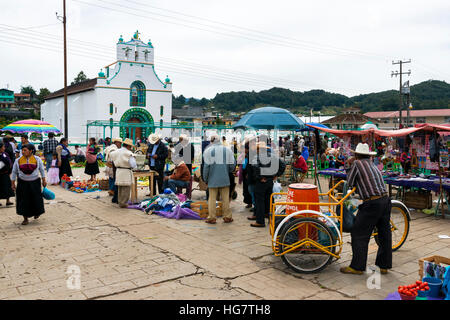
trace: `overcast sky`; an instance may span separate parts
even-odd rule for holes
[[[391,70],[398,70],[398,65],[392,65],[392,60],[411,59],[412,63],[404,65],[404,70],[412,69],[411,77],[404,77],[413,84],[430,79],[450,81],[450,0],[406,1],[362,1],[330,0],[326,1],[210,0],[128,0],[67,0],[68,33],[68,75],[69,83],[81,69],[91,78],[96,76],[102,67],[115,61],[115,45],[120,35],[128,41],[137,29],[143,41],[151,40],[155,48],[155,69],[162,80],[167,74],[173,83],[173,93],[177,95],[213,98],[217,92],[252,90],[258,91],[276,86],[298,91],[321,89],[350,96],[390,89],[398,89],[398,78],[391,78]],[[2,36],[0,55],[0,85],[19,92],[21,85],[31,85],[36,89],[46,87],[53,91],[63,87],[62,24],[58,23],[55,12],[62,13],[62,0],[2,0],[0,15],[0,28]]]

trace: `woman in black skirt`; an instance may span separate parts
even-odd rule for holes
[[[72,155],[69,150],[68,147],[68,142],[67,138],[61,138],[60,142],[56,148],[56,152],[58,156],[59,176],[61,182],[61,177],[65,174],[69,177],[73,176],[70,164],[70,160],[69,160]]]
[[[99,150],[96,144],[95,138],[90,138],[89,140],[89,144],[86,151],[86,162],[85,169],[84,173],[91,176],[90,181],[94,181],[96,177],[96,174],[99,174],[99,168],[97,158],[97,154]]]
[[[28,218],[33,217],[36,219],[45,212],[41,186],[41,181],[44,188],[47,185],[45,177],[45,169],[42,160],[38,157],[34,155],[35,147],[31,144],[26,144],[22,146],[22,156],[17,159],[14,164],[13,167],[11,179],[11,188],[16,191],[16,212],[24,218],[22,225],[28,225]],[[16,179],[17,181],[17,189],[16,186]]]
[[[9,157],[8,153],[5,150],[5,145],[0,141],[0,199],[6,199],[6,206],[13,205],[13,202],[10,202],[9,198],[15,196],[14,192],[11,186],[10,174],[12,171],[12,165],[13,163]]]

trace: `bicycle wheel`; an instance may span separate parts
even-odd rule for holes
[[[410,226],[408,214],[405,209],[401,204],[397,203],[392,203],[391,216],[390,222],[391,226],[392,238],[392,251],[396,251],[403,245],[406,240],[409,233],[409,228]],[[377,229],[373,232],[375,233],[374,237],[377,244],[379,245],[379,241],[377,233]]]
[[[320,220],[313,218],[296,218],[288,222],[281,230],[279,240],[281,243],[279,246],[281,253],[293,248],[291,246],[303,240],[308,240],[313,241],[328,248],[327,249],[334,254],[336,239],[328,226]],[[300,273],[315,273],[325,268],[332,260],[333,256],[308,243],[304,243],[297,248],[282,255],[281,258],[285,264],[293,270]]]

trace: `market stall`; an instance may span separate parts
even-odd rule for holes
[[[445,212],[443,206],[447,199],[449,180],[449,162],[448,158],[450,143],[448,133],[450,129],[450,125],[421,124],[414,127],[397,130],[381,130],[377,129],[357,130],[336,130],[310,126],[335,135],[341,137],[343,141],[343,151],[347,158],[351,156],[350,152],[358,142],[367,142],[372,149],[377,151],[374,161],[383,172],[385,179],[391,192],[393,186],[399,187],[398,196],[410,207],[423,209],[421,203],[428,203],[425,207],[431,207],[431,192],[436,192],[438,196],[438,205],[434,214],[439,213],[439,204],[441,207],[440,211],[444,217]],[[330,177],[334,180],[345,179],[345,174],[344,170],[326,169],[318,173]],[[347,167],[345,163],[342,169]]]

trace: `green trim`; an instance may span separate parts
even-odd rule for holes
[[[150,135],[150,134],[154,132],[154,123],[153,118],[150,113],[146,110],[142,108],[131,108],[126,111],[122,116],[120,122],[121,125],[120,130],[120,135],[122,139],[126,138],[126,129],[132,127],[141,127],[143,131],[143,136],[146,137]],[[130,123],[127,123],[130,118],[138,118],[142,123],[134,123],[130,127]],[[132,138],[134,137],[129,137]]]
[[[121,69],[121,62],[117,63],[119,64],[119,68],[117,72],[116,72],[112,78],[106,80],[106,83],[109,84],[110,84],[110,83],[117,75],[120,71]]]
[[[100,86],[96,86],[96,88],[103,88],[110,89],[127,90],[131,90],[128,88],[120,88],[114,87]],[[151,89],[147,89],[144,91],[159,92],[173,92],[169,90],[163,90]]]
[[[146,105],[146,88],[143,82],[139,80],[134,80],[130,86],[130,98],[129,96],[130,101],[129,102],[130,106],[145,107]],[[133,88],[136,88],[137,98],[137,103],[133,105],[133,98],[132,96]]]
[[[158,76],[155,70],[154,65],[152,65],[152,69],[155,75],[160,82],[162,85],[163,83],[164,88],[166,88],[166,84],[163,82],[161,80]]]

